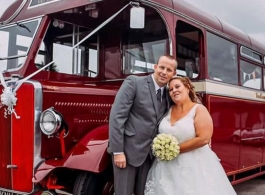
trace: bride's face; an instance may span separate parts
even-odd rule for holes
[[[182,102],[188,99],[186,98],[189,98],[189,91],[179,79],[175,79],[171,81],[169,87],[169,94],[172,100],[176,103]]]

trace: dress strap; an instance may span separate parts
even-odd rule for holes
[[[168,111],[167,115],[165,117],[167,121],[171,121],[170,120],[172,109],[172,105]]]
[[[201,104],[195,104],[191,109],[188,114],[190,117],[194,118],[196,113],[196,108]]]

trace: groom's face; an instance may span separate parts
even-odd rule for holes
[[[163,56],[159,59],[158,64],[155,64],[154,69],[154,78],[157,84],[161,87],[165,86],[174,75],[176,75],[176,68],[177,64],[175,60],[173,59],[169,59],[168,57],[164,56]]]

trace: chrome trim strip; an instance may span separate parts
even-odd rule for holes
[[[104,80],[104,82],[108,82],[117,81],[124,81],[125,79],[126,78],[121,78],[119,79],[108,79]],[[89,82],[88,84],[84,84],[87,85],[91,85]],[[93,85],[94,85],[94,84],[93,83]]]
[[[205,80],[207,81],[195,81],[191,83],[194,85],[196,93],[197,92],[205,92],[206,94],[217,95],[226,97],[230,97],[239,99],[250,100],[254,100],[260,102],[265,102],[265,96],[265,91],[262,91],[249,88],[242,87],[214,81],[210,80]],[[105,80],[105,82],[119,81],[123,81],[125,79],[107,79],[109,80]],[[264,98],[259,98],[256,96],[260,96],[264,97]],[[86,84],[87,86],[92,85],[90,84]]]
[[[73,194],[66,192],[62,190],[55,189],[55,192],[62,195],[73,195]]]
[[[134,1],[138,1],[144,4],[148,4],[153,5],[160,8],[172,13],[185,19],[202,27],[206,28],[206,30],[209,30],[216,33],[217,35],[221,35],[221,36],[234,41],[240,44],[252,49],[256,51],[260,51],[256,49],[258,48],[254,48],[250,45],[246,45],[246,43],[244,43],[228,35],[223,33],[223,32],[217,30],[205,24],[204,23],[197,20],[178,11],[177,11],[172,8],[167,7],[155,2],[147,0],[136,0]],[[247,36],[249,35],[247,34],[246,34]]]
[[[244,141],[246,140],[250,140],[263,139],[263,137],[250,137],[252,138],[248,138],[240,139]]]
[[[31,81],[26,81],[26,83],[29,83],[33,85],[35,90],[34,93],[34,109],[35,107],[34,114],[34,168],[44,159],[41,158],[41,131],[39,123],[41,112],[42,114],[42,107],[43,97],[42,90],[42,86],[39,82],[30,80]],[[34,170],[33,168],[33,176],[34,174]]]
[[[230,85],[230,84],[221,83],[210,80],[205,80],[207,81],[200,81],[191,83],[195,86],[196,93],[197,92],[204,92],[207,94],[229,97],[240,99],[249,100],[254,100],[258,102],[265,102],[265,91],[262,91],[243,87],[239,86]]]
[[[2,24],[6,24],[12,21],[19,13],[23,8],[24,6],[27,2],[27,0],[24,0],[20,5],[18,9],[15,11],[13,15],[8,18],[7,20],[2,22]]]
[[[7,167],[5,168],[10,169],[17,169],[17,165],[7,165]]]

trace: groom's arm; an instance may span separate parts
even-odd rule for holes
[[[110,114],[109,127],[109,151],[113,153],[119,153],[117,154],[124,152],[124,138],[125,124],[130,114],[131,107],[133,106],[135,95],[135,87],[136,77],[134,76],[128,76],[124,81],[115,98],[114,104],[112,106]]]

